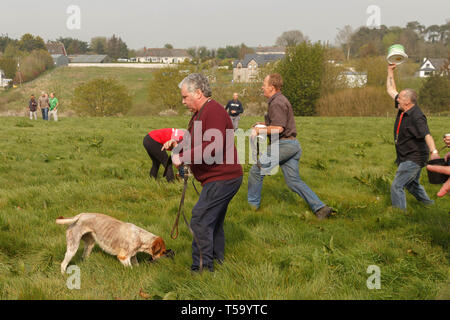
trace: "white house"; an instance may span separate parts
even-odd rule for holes
[[[424,58],[422,63],[419,69],[416,73],[417,76],[422,78],[424,77],[428,77],[436,73],[438,73],[441,75],[448,74],[449,70],[449,66],[447,63],[447,70],[444,70],[447,59],[442,59],[444,58],[439,59],[429,58]]]
[[[5,87],[13,80],[11,79],[7,79],[3,70],[0,69],[0,87]]]
[[[338,77],[339,80],[345,80],[347,86],[351,88],[362,87],[367,84],[367,73],[363,72],[358,72],[353,68],[351,67],[346,70],[340,73]]]
[[[254,49],[256,54],[280,54],[284,55],[286,52],[286,51],[285,47],[279,46],[274,46],[264,47],[260,45],[260,46],[252,49]]]
[[[136,62],[147,62],[158,63],[173,64],[182,63],[187,60],[191,60],[192,58],[187,52],[186,50],[182,49],[153,48],[144,49],[144,53],[140,56],[136,57]]]

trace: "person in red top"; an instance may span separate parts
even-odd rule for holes
[[[217,102],[211,98],[211,90],[207,78],[201,74],[189,74],[180,84],[183,105],[187,106],[193,114],[189,124],[188,131],[180,142],[173,140],[168,141],[164,146],[165,149],[175,148],[172,157],[173,164],[178,167],[184,163],[189,165],[194,176],[203,186],[199,199],[193,208],[190,225],[198,240],[199,245],[193,240],[192,247],[192,257],[193,261],[191,269],[194,273],[200,270],[200,251],[201,249],[203,262],[202,267],[214,272],[214,259],[220,264],[223,263],[225,250],[225,238],[223,226],[228,205],[239,189],[242,183],[243,173],[242,166],[238,163],[237,150],[234,144],[234,128],[231,120],[224,108]]]
[[[184,130],[180,129],[170,128],[164,128],[151,131],[144,137],[143,144],[153,163],[152,167],[150,170],[150,177],[157,179],[157,176],[160,165],[162,164],[165,169],[167,182],[171,182],[175,179],[173,170],[172,165],[168,163],[169,158],[166,151],[162,150],[163,144],[172,139],[176,141],[180,140],[184,133]]]

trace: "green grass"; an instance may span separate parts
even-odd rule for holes
[[[323,201],[339,210],[338,215],[326,221],[318,221],[301,198],[287,189],[281,173],[265,179],[261,209],[253,212],[247,205],[247,178],[250,165],[244,165],[244,183],[230,205],[225,222],[226,246],[226,260],[213,274],[191,275],[191,237],[185,225],[181,222],[179,239],[173,241],[169,235],[176,214],[183,183],[167,184],[164,179],[152,180],[147,176],[151,163],[142,145],[143,136],[150,130],[169,126],[186,127],[188,119],[183,117],[165,118],[61,118],[60,122],[31,121],[16,117],[7,117],[0,120],[0,299],[141,299],[140,289],[154,299],[159,299],[169,293],[178,299],[450,299],[449,265],[450,223],[449,218],[450,204],[449,197],[438,199],[435,195],[439,187],[428,183],[424,169],[421,182],[437,204],[429,209],[424,207],[408,194],[408,209],[406,213],[391,208],[389,190],[395,171],[392,137],[393,118],[296,118],[303,152],[300,168],[301,176]],[[105,253],[96,246],[90,258],[84,262],[81,258],[82,247],[71,262],[81,268],[81,290],[69,290],[66,285],[67,276],[60,275],[60,265],[65,253],[65,226],[55,225],[57,216],[73,216],[81,212],[100,212],[137,225],[163,237],[168,247],[176,252],[175,260],[163,259],[156,263],[147,263],[145,254],[139,256],[140,267],[125,269],[116,258]],[[448,118],[432,118],[428,123],[439,148],[442,144],[440,136],[448,130]],[[369,290],[366,285],[367,267],[376,264],[381,270],[381,290]],[[188,217],[197,198],[191,185],[187,191],[186,210]],[[243,117],[240,126],[246,129],[260,118]]]

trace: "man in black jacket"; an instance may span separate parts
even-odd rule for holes
[[[233,99],[228,102],[226,106],[225,110],[227,110],[229,114],[233,124],[234,130],[235,132],[238,128],[238,124],[240,119],[240,114],[243,113],[243,109],[242,104],[238,99],[238,93],[234,93],[233,95]]]
[[[392,206],[401,209],[406,210],[406,196],[404,191],[404,187],[419,201],[426,205],[430,205],[435,202],[430,199],[420,181],[421,170],[427,163],[428,159],[439,159],[439,154],[429,130],[426,117],[417,105],[417,93],[411,89],[404,89],[398,92],[395,84],[394,77],[395,64],[388,65],[387,92],[395,100],[395,107],[398,111],[394,127],[394,137],[398,168],[393,182],[391,186],[391,198]]]

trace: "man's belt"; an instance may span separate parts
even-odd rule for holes
[[[296,140],[296,137],[281,137],[280,140]]]

